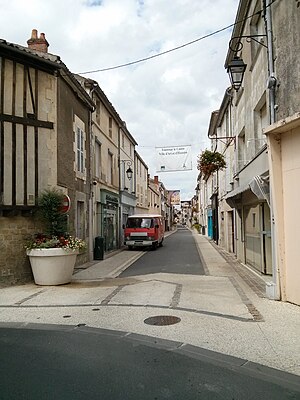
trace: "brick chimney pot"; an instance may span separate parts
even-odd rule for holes
[[[36,29],[33,29],[32,31],[31,38],[27,41],[28,47],[29,49],[41,52],[47,53],[48,51],[49,44],[46,39],[44,33],[41,33],[39,39],[38,37],[38,33]]]

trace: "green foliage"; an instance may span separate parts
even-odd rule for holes
[[[224,157],[221,153],[217,152],[213,152],[209,150],[204,150],[198,157],[198,163],[197,167],[199,171],[200,170],[204,177],[208,176],[212,173],[216,171],[224,169],[226,167],[226,163]]]
[[[56,189],[53,188],[43,191],[39,197],[38,202],[38,215],[43,223],[45,227],[45,234],[52,236],[60,236],[66,234],[67,228],[67,219],[66,215],[62,214],[60,210],[64,198],[64,194]]]
[[[71,236],[67,232],[67,216],[60,211],[64,200],[64,194],[60,191],[54,188],[43,191],[38,198],[38,205],[37,216],[43,224],[44,232],[35,234],[27,243],[25,246],[25,250],[40,249],[61,248],[67,251],[77,250],[82,253],[87,247],[86,243],[81,239]]]
[[[195,225],[194,223],[192,227],[198,231],[198,233],[201,233],[201,227],[202,227],[199,223],[195,223]]]

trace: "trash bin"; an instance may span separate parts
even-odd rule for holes
[[[104,238],[99,236],[97,237],[95,237],[94,255],[94,260],[103,260],[104,258]]]

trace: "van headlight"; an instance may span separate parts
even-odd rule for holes
[[[126,236],[125,240],[126,238],[126,240],[130,240],[130,236]]]
[[[148,236],[148,240],[150,241],[154,240],[154,237],[152,236]]]

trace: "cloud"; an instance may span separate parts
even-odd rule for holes
[[[103,3],[103,1],[101,0],[88,0],[86,3],[87,6],[92,7],[97,6],[101,6]]]
[[[9,41],[25,45],[31,34],[33,27],[44,33],[50,45],[49,52],[59,55],[71,70],[77,73],[104,68],[126,63],[153,55],[199,38],[234,22],[239,0],[226,0],[226,12],[224,12],[224,0],[174,0],[170,1],[152,0],[52,0],[47,2],[38,0],[13,0],[9,1],[0,0],[0,37]],[[98,81],[104,91],[139,144],[137,150],[149,167],[151,175],[155,175],[155,146],[178,145],[192,145],[194,171],[177,173],[164,173],[159,176],[167,188],[180,189],[185,200],[193,195],[198,173],[196,166],[197,154],[209,145],[207,134],[211,112],[219,108],[225,91],[229,82],[224,66],[231,30],[229,29],[178,50],[129,67],[85,75]]]

